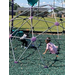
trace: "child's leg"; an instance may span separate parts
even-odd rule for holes
[[[24,39],[19,40],[22,42],[22,46],[24,46]]]
[[[22,43],[22,46],[24,46],[24,40]]]
[[[28,42],[25,40],[24,39],[24,43],[26,47],[28,46]]]

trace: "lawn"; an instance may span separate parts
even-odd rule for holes
[[[41,54],[45,64],[49,67],[48,68],[44,68],[43,65],[43,64],[38,53],[37,49],[36,49],[29,47],[27,51],[26,52],[19,61],[19,63],[15,64],[17,63],[14,63],[12,52],[12,50],[9,42],[9,75],[65,75],[65,37],[64,35],[60,35],[60,38],[64,39],[62,40],[57,40],[57,42],[56,41],[56,40],[52,37],[55,36],[53,37],[57,38],[57,35],[55,35],[51,36],[53,35],[48,34],[44,34],[40,36],[39,36],[36,41],[37,46],[39,46],[41,40],[41,46],[39,48]],[[56,55],[54,54],[49,54],[49,52],[47,52],[44,56],[43,54],[44,50],[45,52],[46,44],[44,40],[48,37],[51,37],[53,39],[52,42],[58,46],[59,46],[58,43],[57,43],[58,41],[60,45],[59,53],[57,59],[58,60],[54,60],[56,59]],[[15,53],[15,55],[16,61],[20,55],[21,55],[24,50],[24,48],[21,48],[21,41],[20,43],[19,39],[12,39],[13,48]]]
[[[47,27],[50,27],[54,25],[55,21],[55,19],[54,18],[46,17],[43,18],[39,17],[40,18],[34,17],[32,26],[34,27],[34,31],[45,31],[45,30],[49,28]],[[20,29],[21,30],[28,30],[26,29],[31,30],[31,24],[29,19],[27,22],[25,21],[28,19],[24,20],[23,21],[24,18],[29,18],[29,16],[20,16],[14,20],[13,25],[16,29],[17,28],[21,26],[24,22],[26,22]],[[57,27],[55,26],[51,28],[51,32],[57,32]],[[62,32],[64,30],[66,29],[61,28],[63,27],[58,26],[59,32]],[[65,23],[64,23],[59,24],[65,28]],[[57,21],[60,23],[62,21],[58,20],[61,19],[57,17]],[[11,16],[9,16],[9,20],[11,20]],[[65,21],[65,19],[62,20]],[[49,29],[48,32],[50,32]],[[15,16],[14,15],[14,17],[15,17]],[[45,22],[46,21],[48,22]]]

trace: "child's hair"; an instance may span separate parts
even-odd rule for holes
[[[52,38],[48,37],[45,39],[49,42],[52,40],[50,39]]]

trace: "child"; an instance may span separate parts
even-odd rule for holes
[[[57,50],[58,46],[56,46],[52,43],[51,42],[50,43],[51,39],[49,36],[45,41],[47,45],[46,48],[45,52],[42,54],[44,54],[49,50],[51,54],[56,54],[57,52]]]
[[[27,48],[28,44],[28,41],[27,43],[26,38],[28,38],[28,36],[29,35],[25,34],[20,38],[20,40],[22,43],[21,47],[25,46],[23,47],[26,48]]]

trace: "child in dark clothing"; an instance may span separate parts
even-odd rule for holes
[[[24,34],[20,39],[20,40],[22,43],[21,47],[27,48],[28,44],[27,40],[25,39],[28,38],[28,34]]]

